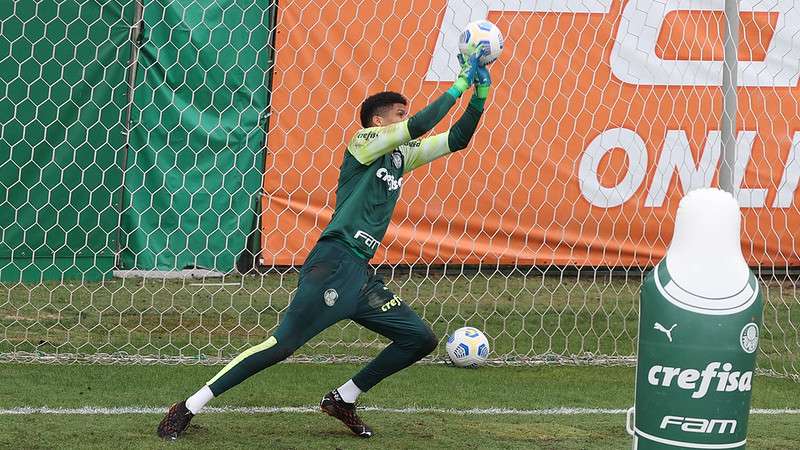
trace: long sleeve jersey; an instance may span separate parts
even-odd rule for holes
[[[417,139],[430,130],[440,121],[453,105],[457,99],[448,92],[407,120],[383,127],[372,127],[359,130],[347,146],[341,166],[336,195],[336,205],[332,219],[321,235],[321,239],[333,239],[346,245],[358,256],[368,260],[372,258],[387,230],[402,187],[404,174],[452,152],[465,148],[474,133],[483,111],[483,99],[473,96],[463,114],[449,131],[422,139]]]

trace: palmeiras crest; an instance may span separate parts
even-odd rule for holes
[[[396,169],[400,169],[402,165],[402,154],[398,151],[394,151],[392,154],[392,162]]]

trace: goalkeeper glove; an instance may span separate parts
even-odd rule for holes
[[[490,75],[488,69],[485,65],[478,65],[475,76],[474,81],[476,88],[475,94],[478,98],[482,99],[486,99],[488,97],[489,89],[491,85],[491,80]]]
[[[466,56],[461,54],[458,55],[458,59],[460,64],[460,71],[457,79],[450,90],[457,98],[462,94],[473,84],[478,67],[479,67],[478,58],[481,54],[482,50],[482,45],[477,45],[469,44],[466,51]]]

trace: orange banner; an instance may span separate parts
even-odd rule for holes
[[[481,124],[468,148],[406,175],[393,221],[373,262],[406,263],[643,266],[660,261],[672,236],[674,212],[684,191],[717,184],[721,145],[720,130],[724,17],[721,12],[685,10],[693,2],[629,0],[518,2],[452,0],[350,1],[292,0],[280,4],[263,209],[263,262],[267,265],[301,264],[332,215],[338,174],[346,144],[358,128],[358,108],[366,95],[392,89],[409,97],[412,111],[419,110],[450,86],[455,76],[456,36],[469,21],[487,18],[504,31],[506,49],[490,69],[494,84]],[[743,217],[742,249],[751,264],[800,266],[800,101],[800,11],[789,1],[776,1],[767,8],[742,6],[739,53],[737,162],[734,176]],[[462,99],[434,133],[446,130],[465,107]]]

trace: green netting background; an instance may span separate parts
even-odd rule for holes
[[[49,279],[80,278],[89,281],[109,276],[113,267],[117,226],[119,222],[118,205],[122,175],[119,161],[124,149],[124,123],[122,119],[127,100],[126,72],[130,49],[130,21],[133,15],[133,3],[128,1],[66,1],[3,2],[0,10],[0,146],[0,281],[30,282]]]
[[[132,114],[130,146],[126,162],[124,208],[122,218],[122,268],[169,270],[198,267],[226,272],[232,270],[253,228],[253,211],[262,185],[264,132],[263,121],[268,99],[267,84],[271,62],[269,35],[270,3],[239,0],[155,0],[144,5],[144,25]]]

